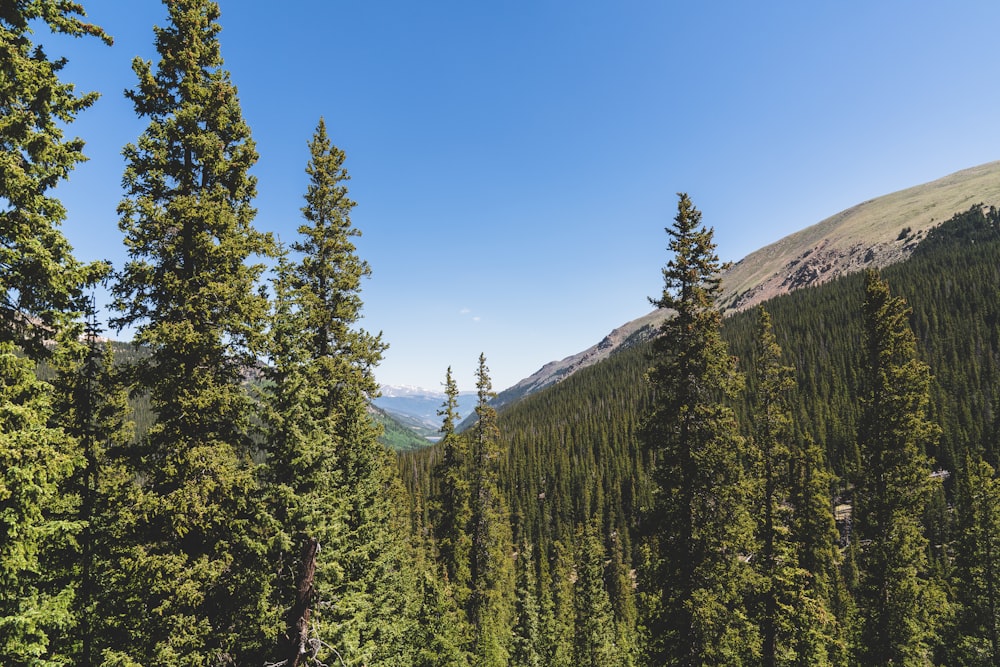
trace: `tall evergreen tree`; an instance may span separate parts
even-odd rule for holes
[[[625,656],[616,643],[616,631],[612,606],[605,586],[604,567],[604,550],[599,536],[596,522],[592,520],[579,528],[577,541],[580,545],[575,598],[577,623],[574,641],[574,664],[584,667],[611,667],[623,665]]]
[[[512,536],[508,509],[499,484],[500,459],[503,455],[495,409],[488,403],[494,396],[485,357],[481,353],[477,370],[477,420],[473,436],[472,541],[470,616],[474,630],[475,664],[481,667],[501,667],[508,664],[511,647],[511,636],[514,623],[514,573]]]
[[[957,480],[956,501],[959,533],[955,553],[955,584],[959,606],[955,631],[951,637],[950,664],[967,665],[995,665],[1000,663],[1000,482],[992,466],[981,459],[970,455]]]
[[[440,579],[430,566],[417,567],[420,574],[418,587],[422,598],[410,644],[414,647],[410,664],[414,667],[464,667],[469,664],[469,656],[466,648],[468,632],[464,609],[459,607],[448,583]]]
[[[791,645],[794,649],[794,664],[804,667],[808,665],[848,665],[848,631],[853,625],[854,606],[842,568],[842,558],[839,547],[839,536],[833,514],[830,495],[834,480],[821,447],[810,438],[796,440],[791,451],[790,468],[790,504],[793,510],[790,532],[801,574],[806,574],[797,593],[799,600],[793,603]]]
[[[514,632],[511,663],[525,667],[540,667],[544,664],[541,617],[537,594],[537,581],[533,553],[533,546],[525,541],[518,550],[515,575],[516,585],[516,621]]]
[[[780,348],[775,340],[770,317],[766,310],[761,309],[754,370],[756,377],[756,390],[751,396],[751,411],[753,422],[753,442],[760,460],[760,549],[754,564],[761,575],[762,599],[760,614],[763,666],[768,667],[786,663],[778,653],[786,653],[790,648],[786,642],[789,629],[784,621],[790,620],[786,586],[797,583],[797,560],[789,539],[788,466],[790,453],[788,443],[791,420],[788,405],[788,394],[794,386],[793,368],[782,365]]]
[[[406,507],[402,484],[395,472],[393,454],[377,441],[380,433],[367,410],[367,401],[358,400],[347,406],[345,417],[348,426],[337,433],[339,441],[353,445],[341,459],[342,470],[346,471],[343,492],[347,501],[344,546],[331,560],[339,565],[340,576],[330,590],[331,597],[317,602],[327,608],[319,631],[338,651],[348,666],[376,665],[402,667],[413,663],[413,653],[421,648],[409,643],[420,604],[418,583],[413,554],[408,540],[410,525],[402,508]]]
[[[84,467],[78,441],[55,424],[53,387],[36,379],[33,360],[49,356],[45,343],[54,339],[72,340],[79,331],[76,321],[83,305],[82,288],[106,272],[106,265],[78,263],[59,227],[67,215],[63,204],[51,193],[84,158],[82,139],[64,139],[64,128],[97,99],[97,93],[77,95],[72,84],[59,79],[67,59],[52,59],[32,40],[33,26],[73,37],[92,35],[110,44],[112,40],[98,27],[86,22],[81,4],[51,0],[5,2],[0,9],[0,159],[0,435],[0,663],[12,665],[61,665],[74,659],[72,643],[57,639],[74,634],[80,615],[75,603],[76,554],[69,547],[83,526],[73,504],[72,474]]]
[[[917,358],[915,339],[908,321],[910,310],[902,298],[891,296],[889,286],[873,269],[866,274],[866,299],[864,305],[864,379],[858,435],[862,463],[855,495],[857,537],[862,543],[859,561],[861,576],[859,605],[864,610],[857,659],[864,664],[916,665],[929,663],[936,634],[935,622],[945,603],[938,583],[929,576],[928,545],[921,522],[931,489],[930,466],[925,454],[938,435],[938,427],[927,418],[930,377],[928,365]]]
[[[795,386],[792,367],[783,365],[781,348],[776,341],[769,312],[761,308],[753,364],[754,390],[749,398],[755,454],[759,459],[759,501],[758,550],[752,562],[760,576],[760,601],[758,613],[762,644],[762,664],[768,667],[779,665],[834,665],[842,655],[840,627],[832,608],[837,564],[835,548],[837,536],[829,499],[831,480],[812,441],[794,438],[791,428],[791,392]]]
[[[64,489],[60,486],[82,462],[74,440],[60,429],[48,426],[52,408],[52,387],[35,378],[34,363],[16,353],[13,342],[0,342],[0,500],[0,662],[5,665],[66,665],[67,655],[55,656],[49,653],[53,635],[71,630],[76,622],[72,581],[55,588],[50,578],[48,550],[61,532],[80,530],[78,523],[65,521],[53,512]]]
[[[84,464],[68,479],[63,493],[62,514],[68,520],[80,520],[82,529],[63,550],[48,555],[49,569],[55,572],[62,568],[61,575],[76,587],[75,602],[79,622],[74,629],[59,633],[58,642],[71,657],[74,664],[87,665],[96,664],[95,637],[101,635],[104,621],[95,610],[102,586],[108,579],[103,575],[115,538],[107,532],[113,510],[111,500],[128,475],[122,461],[123,447],[133,439],[132,411],[128,402],[128,393],[120,369],[116,368],[114,350],[111,343],[101,338],[96,313],[91,302],[88,308],[85,334],[81,340],[70,330],[61,336],[50,363],[56,372],[53,423],[75,439]]]
[[[417,608],[417,573],[413,566],[406,523],[400,510],[400,484],[387,452],[377,440],[380,433],[367,408],[378,389],[373,372],[386,346],[378,336],[356,327],[361,315],[360,281],[371,273],[367,263],[359,259],[351,239],[361,233],[351,225],[350,214],[355,204],[348,196],[344,153],[331,143],[322,118],[309,144],[308,184],[298,238],[291,246],[299,261],[282,263],[275,292],[281,297],[274,331],[277,354],[272,376],[277,394],[276,428],[268,448],[272,483],[283,487],[284,503],[276,509],[295,548],[288,554],[294,558],[302,544],[315,539],[321,543],[312,588],[311,633],[324,643],[316,658],[324,662],[336,652],[348,665],[405,664],[416,647],[407,646]],[[297,646],[307,637],[300,633]]]
[[[750,496],[741,458],[744,442],[738,433],[733,410],[724,403],[736,395],[743,382],[720,334],[721,315],[716,303],[720,288],[718,274],[723,267],[716,256],[712,230],[701,226],[701,215],[685,194],[680,195],[674,224],[666,229],[674,255],[663,270],[664,288],[660,298],[651,300],[654,305],[676,312],[665,320],[654,344],[654,365],[647,375],[656,396],[641,435],[654,461],[652,475],[656,490],[655,502],[645,519],[650,538],[650,560],[645,572],[647,610],[645,642],[648,662],[660,665],[737,665],[753,663],[759,653],[759,639],[744,606],[751,589],[752,574],[747,558],[753,547],[753,526],[748,509]]]
[[[273,254],[273,240],[253,228],[256,180],[247,173],[258,157],[219,49],[218,4],[209,0],[170,0],[168,27],[155,28],[155,46],[160,58],[156,68],[140,58],[132,63],[139,85],[126,93],[139,116],[150,120],[138,143],[126,146],[125,196],[118,208],[129,259],[114,288],[117,327],[135,326],[135,342],[151,352],[134,366],[139,389],[147,392],[156,419],[144,437],[135,458],[139,495],[124,540],[131,546],[119,567],[131,583],[106,601],[109,614],[127,608],[129,625],[106,637],[108,656],[147,664],[198,665],[214,662],[260,660],[277,623],[268,608],[270,578],[264,562],[269,536],[252,461],[255,407],[244,386],[245,374],[263,350],[268,303],[258,286],[263,267],[254,258]]]
[[[0,279],[0,341],[12,341],[35,358],[45,353],[44,342],[53,338],[53,332],[82,310],[82,287],[107,271],[102,263],[83,265],[72,256],[71,247],[58,228],[67,214],[61,202],[50,193],[84,158],[82,139],[64,139],[63,128],[97,100],[97,93],[76,94],[73,84],[60,81],[59,74],[67,63],[66,58],[50,59],[42,48],[31,41],[32,25],[43,25],[54,33],[77,37],[91,34],[109,44],[112,39],[98,27],[85,21],[84,9],[79,3],[54,0],[17,1],[6,2],[0,10],[0,67],[5,74],[0,79]]]
[[[544,663],[550,667],[570,667],[574,665],[573,644],[575,629],[577,624],[574,586],[576,579],[575,564],[573,552],[557,539],[552,545],[548,579],[549,585],[543,588],[544,595],[541,604],[543,635],[545,640]]]
[[[281,537],[275,558],[279,579],[275,592],[275,605],[286,612],[286,627],[276,656],[286,661],[287,667],[295,667],[307,652],[316,600],[329,596],[325,588],[335,576],[327,572],[338,543],[342,540],[345,502],[339,491],[339,479],[332,416],[317,396],[323,386],[315,384],[308,330],[294,285],[293,266],[282,251],[274,285],[274,310],[271,330],[270,361],[264,375],[269,381],[264,395],[267,421],[264,449],[267,455],[264,478],[272,516],[280,528]]]
[[[458,389],[449,366],[446,374],[445,387],[445,401],[438,413],[442,418],[440,447],[442,451],[442,458],[433,471],[439,491],[433,505],[432,520],[438,551],[446,572],[460,605],[466,609],[470,593],[471,542],[470,529],[472,517],[471,490],[468,475],[469,466],[468,440],[455,432],[457,420]]]
[[[625,667],[635,667],[638,663],[638,640],[637,636],[638,612],[636,605],[633,574],[626,562],[621,536],[616,530],[611,536],[610,560],[605,575],[609,595],[613,610],[616,630],[617,663]]]

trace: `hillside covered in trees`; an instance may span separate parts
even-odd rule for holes
[[[64,138],[64,129],[96,100],[59,78],[63,65],[35,46],[29,25],[67,35],[110,40],[74,3],[10,2],[0,14],[0,167],[0,379],[0,664],[137,666],[734,665],[980,665],[1000,663],[998,424],[1000,409],[1000,212],[978,205],[926,233],[908,261],[798,291],[723,320],[715,239],[691,199],[681,194],[667,236],[663,292],[652,302],[671,313],[652,340],[638,343],[498,412],[486,356],[477,361],[475,423],[459,429],[457,382],[447,368],[438,444],[400,455],[389,450],[370,405],[386,340],[359,327],[362,279],[372,272],[355,248],[346,160],[321,117],[304,144],[305,187],[297,236],[284,245],[255,224],[257,150],[222,57],[218,5],[208,0],[168,0],[169,23],[153,32],[157,61],[135,60],[136,84],[126,94],[147,128],[126,147],[119,224],[129,256],[123,267],[78,262],[58,227],[67,215],[55,188],[84,157],[82,140]],[[114,297],[112,325],[137,332],[130,348],[103,343],[88,290],[103,281]]]
[[[534,576],[554,576],[549,568],[577,545],[580,526],[600,525],[603,543],[606,591],[626,624],[635,622],[642,591],[636,572],[644,561],[648,527],[643,523],[657,493],[650,475],[654,457],[639,437],[655,396],[646,378],[654,356],[649,342],[638,342],[610,358],[502,411],[498,423],[508,451],[501,478],[508,494],[515,535],[536,549]],[[911,259],[883,270],[881,276],[912,310],[905,319],[914,332],[917,354],[929,367],[925,415],[941,431],[920,445],[928,478],[940,482],[932,486],[922,527],[932,542],[926,549],[951,592],[963,586],[954,576],[964,519],[962,491],[970,460],[996,466],[995,423],[998,346],[996,331],[1000,217],[995,209],[977,206],[934,229]],[[838,577],[843,580],[842,612],[864,613],[850,597],[859,580],[856,528],[850,513],[857,487],[868,469],[859,444],[859,425],[863,416],[865,275],[858,274],[772,300],[765,305],[783,363],[793,369],[794,391],[786,391],[787,439],[812,443],[811,456],[822,462],[824,492],[819,501],[839,530],[831,539],[837,546]],[[762,379],[753,362],[759,356],[760,314],[755,310],[726,317],[720,331],[745,378],[745,390],[731,401],[743,437],[753,438]],[[441,450],[431,449],[402,456],[400,463],[404,480],[411,488],[420,526],[430,521],[427,500],[440,494],[440,481],[432,472],[440,463]],[[932,662],[962,665],[952,652],[957,626],[942,625]],[[541,583],[537,595],[544,597],[559,589],[555,579],[547,586]],[[630,585],[624,591],[617,582],[621,572],[631,573]],[[841,664],[860,664],[846,653]],[[950,621],[960,618],[953,600]],[[841,640],[845,651],[851,634]]]

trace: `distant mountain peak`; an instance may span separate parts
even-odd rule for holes
[[[376,406],[390,414],[398,421],[409,428],[426,437],[432,437],[438,434],[441,424],[441,418],[438,414],[446,397],[444,391],[434,391],[413,386],[381,385],[381,395],[373,401]],[[459,392],[458,401],[458,412],[463,419],[473,412],[477,392]]]
[[[394,398],[415,396],[424,397],[439,397],[443,398],[445,395],[443,391],[436,391],[410,385],[380,385],[380,392],[382,396],[389,398]]]

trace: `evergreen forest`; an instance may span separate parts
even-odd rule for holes
[[[304,188],[297,236],[282,240],[255,225],[257,149],[222,56],[218,4],[209,0],[165,0],[170,20],[152,33],[158,59],[133,61],[136,83],[125,94],[147,128],[126,147],[118,221],[129,259],[123,266],[77,261],[59,226],[69,217],[56,188],[85,157],[85,141],[63,134],[97,99],[59,77],[66,61],[50,59],[32,38],[37,30],[111,43],[77,3],[58,0],[0,1],[0,657],[9,667],[586,666],[999,665],[1000,641],[1000,211],[979,204],[932,229],[907,261],[800,290],[744,312],[723,313],[718,302],[724,273],[711,228],[685,193],[666,232],[663,291],[649,302],[670,315],[607,359],[498,411],[487,357],[477,359],[475,420],[459,423],[457,379],[445,368],[439,442],[424,448],[372,408],[376,370],[389,341],[360,327],[362,282],[374,269],[356,251],[346,154],[334,144],[323,117],[303,143]],[[131,344],[109,344],[90,292],[101,283],[113,294],[110,328],[136,331]]]

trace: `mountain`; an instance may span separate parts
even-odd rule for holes
[[[909,188],[858,204],[750,254],[732,266],[722,277],[723,294],[720,301],[727,315],[748,309],[771,298],[805,287],[823,284],[837,277],[857,272],[869,267],[881,268],[907,259],[928,230],[976,204],[1000,205],[1000,160],[957,172],[931,182]],[[654,311],[614,329],[599,343],[581,352],[547,364],[533,374],[497,395],[496,405],[504,406],[561,381],[573,374],[602,360],[619,350],[650,338],[664,316],[663,312]]]
[[[497,418],[505,453],[500,464],[500,486],[508,501],[512,527],[540,564],[537,587],[557,592],[569,579],[573,554],[587,548],[586,526],[598,526],[604,537],[605,583],[613,607],[627,609],[643,582],[630,577],[649,558],[648,517],[657,492],[649,473],[655,461],[639,435],[653,395],[644,377],[650,365],[651,341],[640,341],[649,322],[618,330],[588,352],[600,362],[586,364],[585,357],[559,380],[507,406]],[[929,561],[941,563],[939,572],[979,571],[979,552],[962,557],[970,538],[963,522],[963,489],[972,488],[965,462],[975,455],[992,462],[1000,461],[1000,298],[1000,211],[971,206],[925,232],[897,229],[889,245],[899,237],[898,254],[909,256],[881,270],[894,295],[904,297],[919,356],[931,372],[926,413],[940,429],[940,437],[926,443],[927,475],[942,480],[924,516]],[[788,292],[766,302],[785,362],[794,367],[796,390],[789,393],[790,440],[814,443],[826,472],[830,498],[817,497],[830,511],[822,539],[842,546],[848,573],[858,572],[852,554],[866,548],[849,520],[866,465],[857,441],[864,408],[865,279],[862,273],[830,268],[845,274],[809,289],[781,288]],[[747,391],[731,403],[738,423],[749,426],[757,408],[751,398],[760,380],[753,371],[759,324],[759,314],[746,307],[732,310],[721,330],[729,351],[747,375]],[[401,474],[411,493],[411,508],[429,525],[428,499],[436,492],[433,471],[441,453],[438,448],[424,448],[398,457]],[[963,599],[966,573],[949,582],[940,602]],[[954,641],[950,624],[941,635],[940,653],[965,651],[964,644]],[[866,598],[843,595],[864,617]],[[852,267],[851,243],[836,261]],[[974,664],[948,658],[937,664]],[[976,477],[975,488],[993,488]],[[921,239],[917,248],[908,248],[916,235]],[[877,264],[877,250],[867,265]],[[635,636],[631,628],[618,636]],[[834,524],[840,539],[830,533]]]
[[[427,437],[416,431],[411,427],[405,424],[397,417],[376,406],[371,406],[371,413],[376,422],[382,425],[383,433],[380,440],[384,445],[397,452],[413,451],[427,446],[431,444]]]
[[[993,205],[1000,203],[1000,160],[960,171],[931,182],[906,189],[861,203],[752,253],[732,267],[723,277],[723,306],[732,310],[743,310],[778,295],[803,287],[825,283],[834,278],[870,267],[884,267],[908,258],[927,230],[978,203]]]
[[[664,315],[659,311],[654,311],[646,315],[616,328],[597,344],[581,352],[558,361],[550,362],[527,378],[500,392],[494,402],[495,406],[502,407],[559,382],[580,370],[607,359],[612,353],[636,343],[651,338]]]
[[[446,394],[415,387],[383,385],[380,389],[382,395],[373,401],[376,407],[391,415],[398,422],[427,439],[436,439],[441,425],[441,417],[436,413],[441,409]],[[461,419],[473,413],[477,397],[476,392],[460,392],[458,398],[458,410]]]

